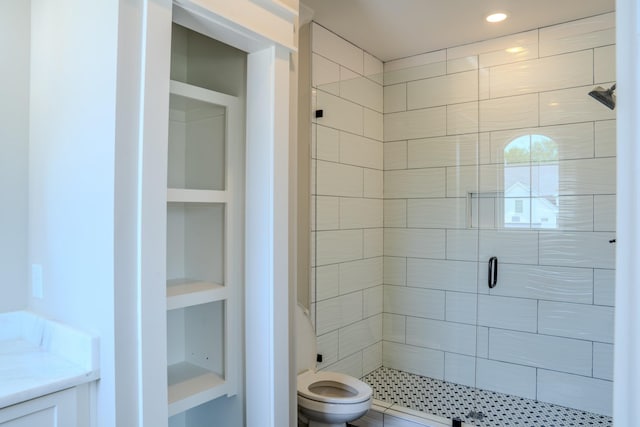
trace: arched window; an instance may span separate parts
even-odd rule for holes
[[[559,190],[558,151],[557,143],[551,138],[538,134],[526,134],[512,140],[505,146],[503,154],[504,164],[503,223],[504,228],[556,228],[558,224],[559,202],[558,194]]]

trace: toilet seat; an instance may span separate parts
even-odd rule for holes
[[[335,372],[319,371],[320,372],[307,371],[297,376],[297,387],[298,395],[307,399],[319,402],[335,404],[353,404],[365,402],[370,400],[372,392],[370,386],[355,378],[347,375]]]
[[[336,427],[346,427],[347,423],[362,417],[370,409],[372,400],[372,392],[371,387],[358,379],[341,373],[325,371],[317,372],[317,344],[314,329],[306,311],[301,305],[297,303],[296,312],[296,358],[297,384],[297,398],[299,419],[311,426]]]

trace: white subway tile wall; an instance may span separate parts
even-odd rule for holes
[[[445,352],[445,373],[444,380],[450,382],[469,386],[473,387],[475,384],[476,370],[474,362],[475,358],[472,356],[468,356],[449,352]]]
[[[387,341],[383,341],[383,366],[437,379],[444,379],[444,352],[424,347],[409,345]]]
[[[609,86],[615,81],[615,21],[613,13],[384,63],[313,23],[313,79],[316,109],[323,109],[323,117],[313,119],[312,236],[314,303],[319,347],[325,357],[322,368],[364,375],[381,366],[611,416],[615,264],[615,199],[616,114],[586,95],[596,85]],[[487,283],[489,257],[499,258],[498,285],[490,290]]]
[[[532,367],[496,361],[482,358],[478,358],[476,385],[479,388],[532,399],[536,399],[536,369]],[[519,380],[514,381],[515,377]]]
[[[610,414],[612,411],[612,399],[602,397],[611,395],[613,391],[612,386],[612,381],[601,380],[587,376],[574,375],[563,372],[551,371],[539,369],[537,383],[537,398],[542,401],[551,402],[564,406],[601,414]]]

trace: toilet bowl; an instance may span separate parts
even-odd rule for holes
[[[327,371],[317,371],[316,366],[317,349],[315,331],[303,307],[298,304],[296,314],[296,325],[297,375],[297,396],[299,416],[308,423],[309,427],[345,427],[347,422],[358,419],[368,411],[371,405],[372,390],[369,385],[355,378],[345,374]]]

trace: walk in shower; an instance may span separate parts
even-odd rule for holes
[[[615,113],[588,96],[594,85],[609,87],[615,82],[615,26],[613,13],[390,62],[384,64],[321,26],[311,23],[312,113],[311,194],[311,305],[323,367],[368,380],[378,400],[451,419],[458,418],[472,425],[611,425],[612,389],[616,182]]]

